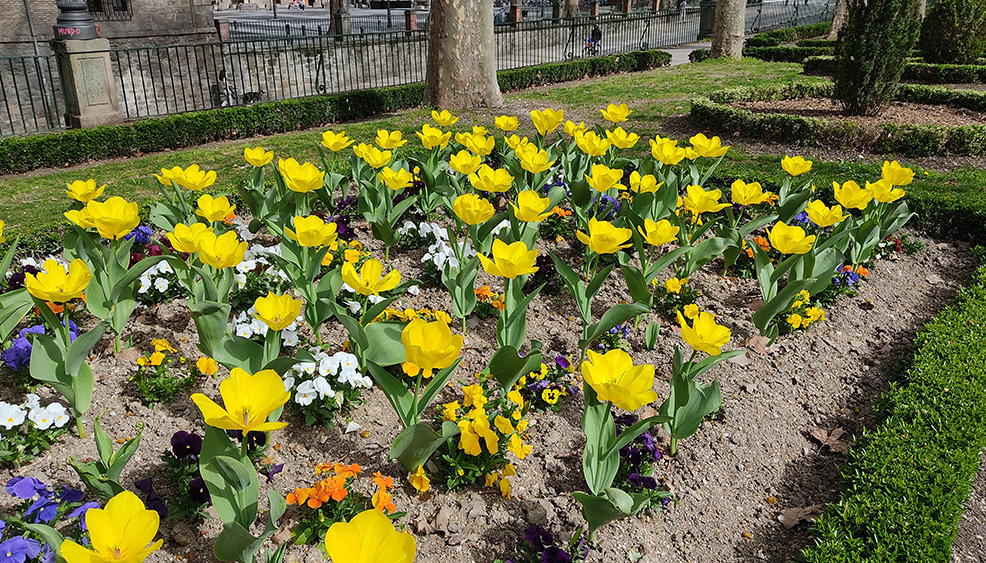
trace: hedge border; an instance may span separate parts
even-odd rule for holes
[[[0,175],[20,173],[44,167],[58,167],[94,160],[185,148],[211,142],[274,134],[317,127],[332,123],[368,118],[379,114],[417,107],[423,102],[424,84],[419,84],[271,102],[252,106],[217,109],[143,120],[116,126],[108,126],[21,137],[12,137],[0,140]],[[671,53],[658,50],[648,50],[583,60],[537,66],[498,72],[498,81],[503,92],[577,79],[653,69],[670,65]]]
[[[742,55],[744,57],[754,58],[769,62],[791,62],[800,63],[809,57],[830,56],[834,54],[834,47],[808,47],[774,46],[752,47],[748,46],[743,48]]]
[[[800,144],[833,144],[841,146],[864,146],[881,153],[893,153],[909,157],[947,155],[977,155],[986,152],[986,125],[951,126],[883,124],[876,133],[847,121],[835,122],[795,115],[775,114],[760,114],[728,106],[729,101],[764,101],[805,97],[831,96],[832,84],[810,85],[797,84],[792,85],[724,90],[693,99],[691,105],[691,116],[698,124],[723,130],[737,131],[749,137]],[[986,109],[986,92],[954,90],[933,86],[900,84],[895,100],[966,108],[978,111]]]
[[[744,44],[748,47],[764,47],[777,46],[784,42],[813,38],[828,34],[831,28],[831,22],[823,22],[823,23],[794,27],[760,33],[746,39]]]
[[[953,84],[972,83],[981,84],[986,83],[986,65],[966,65],[934,64],[912,61],[907,63],[901,79],[919,81],[934,84]],[[805,74],[831,75],[834,65],[834,56],[818,56],[806,57],[802,62]]]

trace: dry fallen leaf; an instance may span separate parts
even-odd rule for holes
[[[742,366],[746,366],[753,362],[749,352],[744,352],[744,353],[733,357],[728,360],[728,362]]]
[[[852,443],[838,439],[846,432],[841,428],[836,428],[829,434],[825,430],[818,428],[812,428],[809,433],[820,442],[824,446],[828,446],[831,451],[846,454],[851,444]]]
[[[816,519],[817,515],[821,513],[821,505],[814,505],[809,507],[802,507],[785,509],[780,512],[778,519],[786,529],[790,529],[802,521],[812,521]]]
[[[454,515],[454,510],[448,506],[443,506],[438,513],[435,519],[435,528],[447,534],[449,533],[448,528],[449,521]]]
[[[766,347],[769,343],[770,339],[766,337],[758,335],[755,335],[741,344],[751,348],[757,353],[761,355],[766,355],[767,353]]]
[[[416,530],[419,535],[426,535],[435,533],[438,530],[430,524],[427,518],[423,512],[417,519],[414,523]]]

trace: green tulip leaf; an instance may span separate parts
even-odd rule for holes
[[[428,426],[418,423],[406,428],[395,438],[390,451],[390,457],[399,461],[407,471],[414,472],[420,466],[424,465],[430,457],[440,446],[459,433],[459,429],[455,423],[446,420],[442,425],[442,433],[438,434]]]
[[[642,314],[650,312],[650,306],[640,303],[631,303],[629,304],[619,304],[612,307],[605,312],[598,322],[587,327],[585,331],[584,336],[579,342],[579,346],[580,350],[586,350],[594,341],[614,327],[627,320]]]
[[[505,346],[498,349],[490,360],[489,367],[490,374],[498,381],[502,389],[509,392],[521,377],[539,368],[542,358],[540,342],[533,340],[531,350],[524,356],[519,355],[517,349],[510,346]]]
[[[592,537],[596,530],[608,523],[615,520],[632,516],[640,512],[648,504],[648,499],[642,495],[630,495],[617,488],[608,488],[599,495],[591,495],[578,491],[572,493],[574,498],[582,505],[582,513],[589,526],[589,536]]]
[[[406,360],[404,347],[401,338],[402,331],[406,324],[397,322],[372,322],[364,328],[368,343],[364,357],[372,360],[376,365],[385,367],[402,363]]]
[[[647,350],[653,350],[655,346],[660,333],[661,325],[659,321],[655,321],[648,324],[645,330],[645,345]]]
[[[414,418],[415,398],[404,383],[398,380],[384,369],[372,361],[367,361],[367,368],[371,377],[383,391],[406,429],[417,422]]]
[[[0,295],[0,341],[6,341],[18,326],[20,322],[34,306],[34,302],[26,289],[20,289]]]

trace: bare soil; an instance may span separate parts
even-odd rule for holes
[[[842,108],[830,98],[798,98],[800,99],[777,100],[758,102],[734,102],[730,105],[757,113],[774,113],[805,116],[838,121],[849,121],[867,128],[877,127],[886,123],[899,123],[950,126],[979,125],[986,122],[986,113],[941,105],[929,105],[894,101],[880,116],[851,116],[844,114]]]

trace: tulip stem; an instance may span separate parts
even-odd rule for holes
[[[87,437],[84,428],[83,422],[82,413],[76,412],[76,419],[77,427],[80,439],[84,439]]]
[[[669,456],[676,457],[678,443],[678,439],[672,436],[669,449]]]

